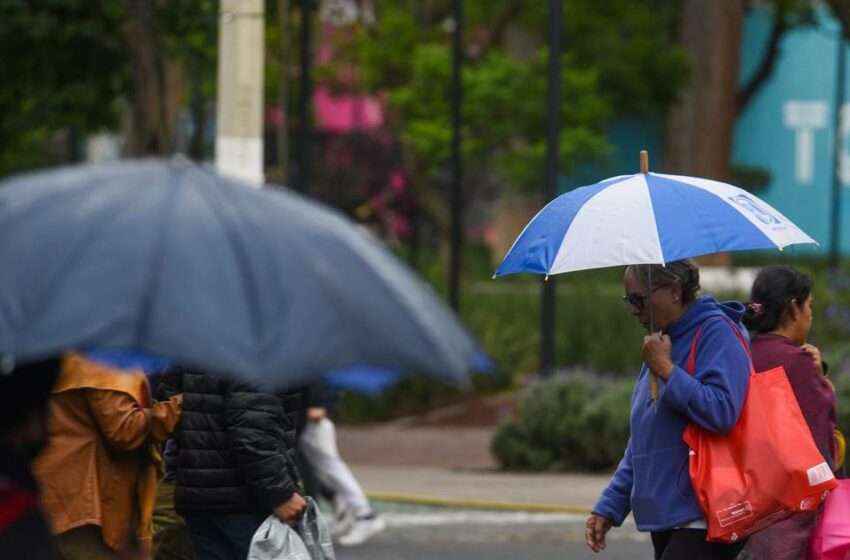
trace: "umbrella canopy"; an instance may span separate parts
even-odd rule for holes
[[[593,185],[576,189],[558,197],[541,210],[526,227],[507,254],[496,272],[496,276],[522,272],[549,274],[622,265],[659,264],[718,252],[770,248],[783,248],[790,245],[816,242],[775,209],[747,191],[724,183],[700,178],[652,173],[640,173],[612,178]]]
[[[69,349],[126,349],[154,354],[183,365],[226,374],[266,386],[280,386],[342,368],[365,364],[461,382],[477,352],[476,344],[446,305],[381,243],[338,212],[284,189],[253,189],[182,160],[164,161],[152,160],[67,168],[15,177],[0,183],[0,261],[6,263],[0,274],[0,354],[5,360],[28,361]]]

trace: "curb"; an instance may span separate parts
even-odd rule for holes
[[[550,513],[563,513],[590,514],[592,509],[586,507],[570,505],[562,505],[516,502],[507,502],[450,498],[445,497],[383,492],[366,492],[367,497],[371,500],[378,501],[393,502],[440,507],[452,507],[456,508],[507,511],[520,511]]]

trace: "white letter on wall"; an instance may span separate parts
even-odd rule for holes
[[[792,100],[786,102],[783,107],[783,125],[796,131],[795,164],[795,176],[798,182],[805,184],[810,184],[814,176],[814,131],[827,127],[828,107],[827,102],[817,101],[804,101]]]

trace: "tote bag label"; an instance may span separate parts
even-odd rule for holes
[[[834,476],[829,466],[826,462],[823,462],[807,470],[809,486],[816,486],[834,478]]]
[[[753,516],[753,510],[750,502],[744,501],[719,510],[717,514],[718,521],[722,527],[724,527]]]

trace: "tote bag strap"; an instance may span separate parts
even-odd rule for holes
[[[695,370],[696,352],[698,343],[705,325],[711,321],[722,320],[728,324],[737,337],[747,355],[750,367],[750,373],[754,374],[754,367],[752,363],[752,359],[749,347],[743,336],[738,329],[732,322],[725,318],[718,317],[714,317],[708,319],[700,326],[695,335],[690,346],[687,364],[687,371],[693,377]]]

